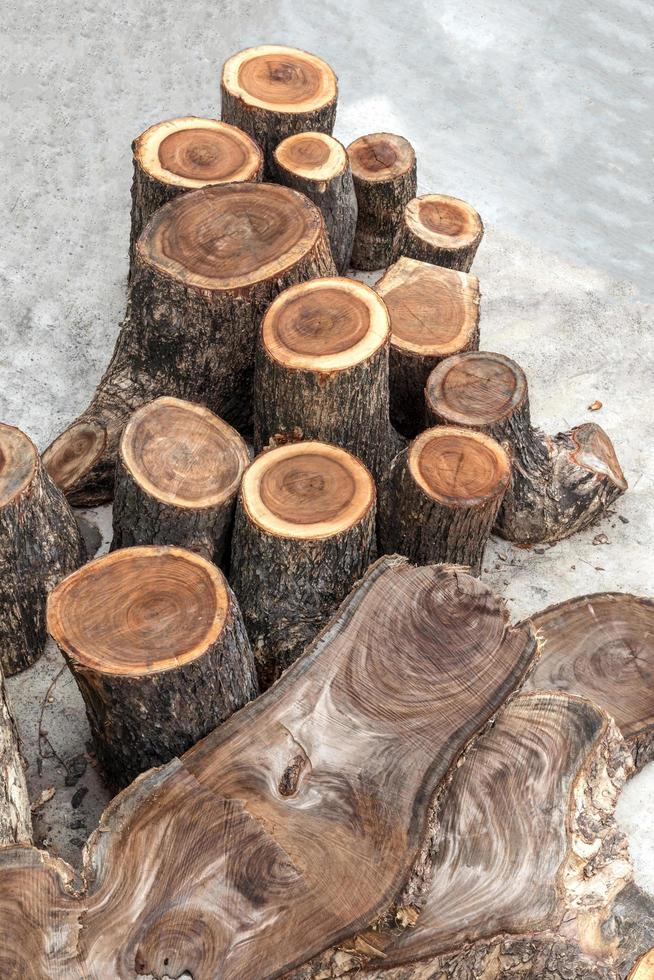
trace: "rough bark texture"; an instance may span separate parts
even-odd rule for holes
[[[12,714],[1,668],[0,669],[0,847],[20,843],[30,843],[32,836],[30,805],[21,755],[17,728]]]
[[[480,217],[470,206],[444,195],[426,195],[421,198],[415,198],[407,204],[396,230],[396,234],[392,249],[392,261],[396,261],[402,256],[465,272],[469,272],[483,236],[484,228]],[[474,227],[466,230],[466,234],[462,237],[457,234],[459,228],[453,228],[448,212],[442,222],[437,218],[429,228],[422,225],[418,214],[424,201],[433,205],[433,214],[437,216],[443,207],[447,210],[461,206],[475,218]],[[429,232],[437,231],[436,237]]]

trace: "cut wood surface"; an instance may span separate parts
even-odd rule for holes
[[[527,380],[519,364],[504,355],[483,351],[473,351],[445,359],[430,374],[425,391],[427,419],[430,424],[466,426],[487,433],[507,446],[513,459],[512,478],[497,519],[496,530],[508,540],[526,543],[554,541],[567,537],[591,524],[628,488],[610,439],[597,424],[587,423],[553,437],[547,436],[531,425]]]
[[[65,887],[72,874],[65,865],[39,852],[17,848],[0,851],[0,914],[4,957],[20,977],[133,978],[137,974],[178,977],[185,970],[198,980],[262,980],[280,976],[381,918],[398,901],[414,903],[428,887],[437,839],[439,798],[462,754],[520,684],[536,652],[531,630],[510,628],[505,605],[482,584],[454,568],[412,567],[400,558],[382,559],[370,570],[311,648],[268,692],[236,714],[181,759],[144,776],[111,803],[86,851],[86,892],[74,894]]]
[[[86,558],[85,551],[78,525],[64,497],[45,471],[34,444],[20,429],[0,422],[0,665],[4,674],[9,676],[28,667],[38,659],[44,651],[47,640],[45,614],[48,591],[62,578],[81,565]]]
[[[394,239],[401,223],[405,205],[415,196],[417,176],[415,153],[410,143],[401,136],[388,133],[375,133],[360,137],[348,146],[347,150],[350,160],[358,206],[358,216],[351,262],[353,268],[360,270],[374,270],[386,267],[390,264]]]
[[[579,596],[551,607],[528,618],[542,639],[542,657],[528,685],[533,690],[562,690],[584,695],[603,707],[615,720],[631,750],[637,769],[654,758],[654,604],[653,600],[620,593],[600,593],[593,595]]]
[[[307,198],[288,188],[270,184],[244,183],[202,189],[184,194],[157,210],[137,242],[127,313],[109,366],[88,408],[47,449],[43,458],[50,473],[74,504],[89,506],[111,499],[119,437],[132,411],[163,394],[201,403],[241,430],[251,425],[251,396],[255,339],[264,312],[277,293],[298,281],[335,272],[321,214]]]
[[[262,45],[241,51],[227,60],[223,67],[221,87],[222,104],[221,116],[224,121],[235,125],[251,135],[263,150],[266,179],[274,178],[275,168],[273,154],[280,142],[292,134],[316,131],[331,134],[335,120],[337,100],[337,79],[329,65],[314,55],[295,48],[276,45]]]
[[[412,438],[425,427],[424,388],[431,370],[446,357],[456,353],[479,348],[479,284],[477,276],[402,257],[386,271],[375,287],[388,308],[391,325],[389,372],[391,421],[402,435]]]
[[[91,562],[66,579],[52,592],[48,604],[48,629],[66,659],[84,699],[98,757],[112,786],[124,786],[144,769],[164,763],[184,751],[258,693],[253,658],[236,602],[221,572],[206,560],[184,549],[168,547],[137,547],[114,552]]]
[[[356,227],[358,209],[349,157],[343,145],[331,136],[323,133],[299,133],[284,139],[275,150],[274,154],[276,179],[281,183],[303,193],[311,199],[320,210],[324,218],[334,261],[339,274],[344,274],[349,267]]]
[[[194,551],[218,565],[228,553],[236,498],[243,473],[250,461],[246,443],[234,429],[204,407],[175,398],[161,397],[135,412],[122,433],[119,449],[113,509],[113,533],[112,550],[137,545],[177,545]]]
[[[21,754],[18,732],[13,716],[6,689],[2,668],[0,666],[0,847],[20,843],[30,843],[32,835],[30,804]],[[0,965],[3,960],[0,953]]]
[[[484,229],[480,216],[469,204],[456,198],[437,194],[427,194],[413,199],[407,204],[398,227],[392,253],[394,260],[404,256],[465,272],[469,271],[482,238]]]

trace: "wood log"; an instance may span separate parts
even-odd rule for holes
[[[479,282],[476,276],[401,257],[376,284],[375,288],[385,301],[390,316],[391,332],[389,360],[390,414],[393,425],[404,437],[412,438],[425,428],[424,390],[430,371],[445,358],[453,354],[479,348]]]
[[[85,850],[84,891],[70,889],[71,869],[42,853],[16,848],[0,851],[0,953],[20,977],[75,976],[131,978],[135,973],[158,976],[255,980],[277,977],[396,910],[397,900],[417,901],[428,886],[438,840],[438,813],[444,789],[464,752],[521,683],[537,649],[532,632],[510,628],[504,603],[459,570],[440,567],[414,568],[398,557],[375,564],[316,641],[267,693],[239,711],[181,759],[140,778],[110,805]]]
[[[629,974],[627,980],[654,980],[654,948],[643,955],[635,965],[633,969]]]
[[[186,191],[211,185],[245,181],[258,181],[262,179],[263,157],[261,150],[248,134],[229,124],[212,119],[187,116],[158,123],[145,130],[132,144],[133,167],[130,249],[130,278],[138,238],[155,211],[170,200]]]
[[[628,487],[610,439],[597,424],[586,423],[553,437],[547,436],[531,425],[527,382],[524,372],[514,361],[502,355],[485,351],[465,353],[448,358],[435,368],[428,380],[425,394],[428,423],[463,426],[485,432],[507,445],[513,459],[512,478],[497,519],[496,530],[503,538],[522,543],[552,542],[565,538],[594,522]]]
[[[202,557],[178,547],[134,547],[98,558],[64,580],[51,594],[48,603],[48,630],[65,658],[82,694],[99,761],[112,788],[123,786],[145,769],[163,764],[192,745],[257,694],[254,663],[237,604],[222,573]]]
[[[21,843],[29,843],[32,838],[32,830],[30,804],[21,754],[18,732],[11,709],[2,670],[0,666],[0,849],[5,846]]]
[[[364,462],[376,478],[380,477],[397,451],[397,434],[392,431],[389,419],[389,391],[388,358],[390,330],[388,313],[383,302],[372,288],[356,280],[335,277],[316,279],[290,288],[276,298],[265,315],[257,351],[254,397],[254,443],[257,453],[268,445],[300,439],[315,439],[344,447]]]
[[[358,207],[358,216],[351,262],[353,269],[368,271],[383,268],[390,264],[394,239],[400,227],[405,206],[416,195],[417,181],[416,157],[412,145],[403,137],[387,133],[375,133],[358,138],[346,148],[350,159]]]
[[[548,608],[528,618],[542,639],[542,657],[528,685],[531,690],[562,690],[588,697],[606,710],[615,720],[631,751],[637,770],[654,758],[654,601],[622,593],[599,593],[594,595],[579,596]]]
[[[66,500],[45,471],[34,444],[20,429],[0,422],[0,665],[4,674],[10,676],[29,667],[43,654],[47,640],[45,616],[48,591],[60,580],[82,564],[86,557],[80,531]]]
[[[54,480],[76,505],[91,506],[111,499],[120,433],[133,411],[163,394],[201,403],[242,431],[251,425],[251,397],[255,340],[264,312],[277,293],[299,281],[335,272],[321,214],[309,200],[290,189],[271,184],[242,183],[190,191],[158,209],[138,240],[126,315],[110,364],[88,408],[47,448],[43,459]]]
[[[478,213],[466,202],[446,195],[428,194],[413,198],[408,202],[398,225],[392,252],[393,262],[403,256],[465,272],[469,272],[483,235],[483,223]]]
[[[250,134],[264,152],[264,179],[273,179],[275,174],[274,149],[287,137],[298,133],[315,132],[332,133],[335,119],[337,102],[337,78],[329,65],[314,55],[295,48],[276,45],[263,45],[242,50],[227,60],[223,68],[221,86],[221,118]]]
[[[415,563],[445,562],[469,566],[473,574],[480,574],[484,550],[505,492],[510,481],[510,460],[500,444],[488,436],[453,427],[441,426],[424,431],[394,459],[381,495],[378,529],[380,553],[402,553]]]
[[[113,533],[112,550],[137,545],[174,545],[187,548],[220,565],[229,552],[236,498],[243,473],[250,461],[247,445],[236,431],[206,408],[174,398],[162,397],[136,411],[123,431],[119,448],[113,510]]]
[[[276,181],[303,193],[313,201],[322,213],[325,223],[336,268],[339,274],[345,274],[349,267],[357,221],[358,208],[349,158],[344,146],[331,136],[323,133],[299,133],[286,138],[274,151]]]
[[[365,466],[345,450],[323,443],[311,441],[280,446],[259,455],[244,475],[237,507],[231,559],[231,582],[238,598],[255,656],[260,686],[266,688],[301,654],[365,570],[374,556],[375,514],[375,484]]]

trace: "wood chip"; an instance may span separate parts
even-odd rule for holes
[[[602,408],[603,406],[602,402],[598,400],[594,400],[588,407],[588,411],[596,411]]]
[[[34,812],[38,810],[54,796],[56,791],[55,787],[48,787],[41,792],[39,796],[31,805],[31,812]]]

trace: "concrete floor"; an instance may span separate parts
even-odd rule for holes
[[[24,428],[42,447],[85,406],[108,360],[123,310],[129,227],[130,141],[150,124],[171,116],[219,114],[219,68],[230,52],[265,41],[303,46],[330,60],[341,80],[336,135],[344,142],[380,128],[407,135],[418,151],[420,191],[441,191],[469,200],[484,217],[487,232],[474,267],[482,286],[482,346],[512,355],[528,372],[534,418],[551,433],[591,419],[603,425],[614,440],[631,489],[601,526],[610,543],[594,546],[595,528],[537,554],[492,541],[485,564],[487,581],[506,596],[516,619],[575,594],[609,590],[649,594],[654,548],[654,476],[649,448],[653,354],[651,336],[651,183],[645,173],[651,141],[651,75],[646,75],[654,9],[647,0],[477,0],[329,2],[182,2],[98,5],[85,0],[20,0],[2,45],[2,86],[8,102],[2,194],[6,247],[2,261],[0,380],[0,419]],[[85,755],[89,734],[76,687],[53,648],[29,672],[8,681],[28,757],[31,796],[53,786],[56,794],[34,814],[38,840],[74,863],[108,796]],[[631,839],[639,881],[654,894],[654,765],[650,765],[626,788],[618,814]],[[87,515],[108,538],[110,520],[107,508]],[[37,737],[41,709],[48,742]],[[600,412],[586,411],[595,398],[604,403]]]

